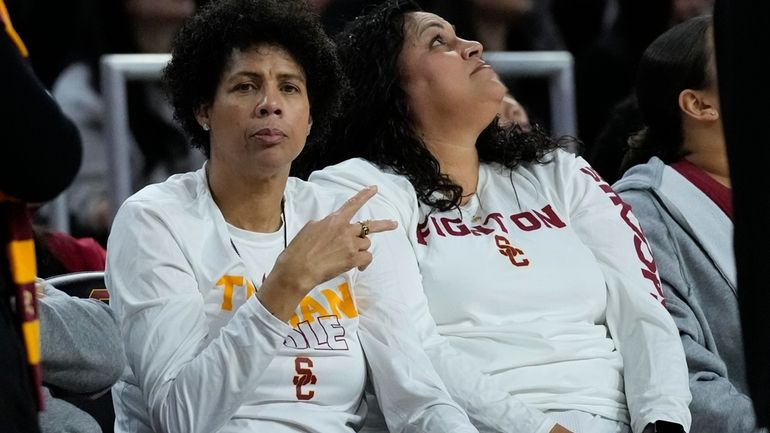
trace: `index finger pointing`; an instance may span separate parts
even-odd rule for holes
[[[377,193],[377,186],[369,186],[361,190],[348,200],[335,212],[345,218],[346,221],[350,221],[357,211],[358,212],[365,203]]]

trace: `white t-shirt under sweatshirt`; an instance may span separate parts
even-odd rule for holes
[[[640,433],[648,423],[661,419],[690,427],[687,368],[675,324],[665,309],[654,260],[635,216],[583,159],[557,150],[548,164],[522,164],[511,171],[496,164],[481,163],[476,192],[460,210],[438,212],[419,202],[408,179],[356,158],[312,174],[310,181],[349,192],[371,183],[380,187],[376,202],[378,216],[398,219],[410,242],[422,276],[422,286],[435,326],[425,317],[416,317],[429,355],[454,399],[464,407],[480,431],[519,432],[547,432],[555,422],[547,413],[575,410],[630,424],[634,432]],[[413,313],[426,315],[420,305],[425,302],[419,287],[413,287]]]
[[[117,432],[314,432],[356,432],[368,410],[363,398],[365,381],[370,379],[392,432],[476,432],[463,411],[451,400],[422,348],[414,329],[402,318],[408,315],[403,305],[379,294],[407,284],[396,270],[404,269],[394,251],[411,251],[407,241],[395,232],[373,235],[371,251],[375,259],[364,272],[354,269],[312,288],[287,323],[269,314],[255,295],[284,246],[283,229],[289,243],[307,221],[320,219],[339,208],[350,195],[329,192],[318,186],[290,178],[284,193],[286,222],[278,232],[263,234],[247,232],[229,227],[208,191],[204,169],[171,177],[165,182],[144,188],[121,205],[109,238],[106,280],[125,346],[128,368],[113,389]],[[369,219],[373,216],[364,208],[353,220]]]

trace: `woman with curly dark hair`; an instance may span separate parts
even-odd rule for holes
[[[360,428],[368,407],[363,402],[365,382],[372,382],[392,431],[475,432],[463,411],[449,398],[413,330],[400,321],[402,306],[378,295],[403,282],[394,277],[397,258],[386,254],[407,243],[393,231],[394,221],[373,219],[364,204],[376,193],[376,188],[364,188],[351,198],[288,176],[292,163],[308,141],[321,141],[338,106],[342,77],[334,48],[305,2],[300,0],[224,0],[211,3],[180,29],[165,76],[177,120],[209,159],[203,168],[146,188],[129,198],[119,210],[110,236],[106,280],[121,329],[129,368],[113,390],[116,412],[116,431],[233,432],[351,432]]]
[[[500,128],[495,117],[505,90],[492,68],[482,58],[482,45],[458,37],[450,23],[405,1],[392,1],[356,20],[338,39],[338,50],[351,84],[337,136],[342,142],[326,152],[332,162],[358,157],[311,174],[310,181],[349,192],[367,184],[377,184],[380,192],[372,201],[379,214],[395,218],[409,240],[422,277],[422,291],[414,285],[400,292],[424,338],[424,346],[454,399],[464,407],[480,429],[504,432],[603,432],[686,431],[690,424],[687,369],[676,327],[664,307],[656,266],[646,241],[629,209],[584,160],[563,150],[542,131],[524,132],[517,127]],[[431,315],[422,309],[427,299]]]

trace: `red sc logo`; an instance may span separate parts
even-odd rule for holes
[[[529,260],[524,256],[524,252],[522,250],[511,245],[507,238],[499,235],[495,235],[495,241],[501,255],[506,256],[514,266],[521,267],[529,265]]]
[[[297,357],[295,360],[295,370],[297,374],[293,379],[293,383],[296,388],[296,396],[298,400],[308,400],[312,399],[315,393],[312,389],[304,393],[301,387],[308,385],[312,385],[316,384],[317,380],[311,369],[313,367],[313,363],[311,359],[306,357]]]

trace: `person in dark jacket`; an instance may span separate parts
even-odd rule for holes
[[[66,118],[28,66],[26,58],[28,54],[26,47],[13,27],[5,3],[0,0],[0,92],[0,129],[3,135],[0,144],[3,156],[0,160],[0,272],[0,346],[3,352],[0,363],[0,432],[38,432],[37,409],[43,406],[39,387],[41,378],[39,365],[40,345],[34,284],[35,264],[31,227],[25,202],[40,202],[52,199],[69,184],[79,168],[81,152],[79,135],[73,124]]]

